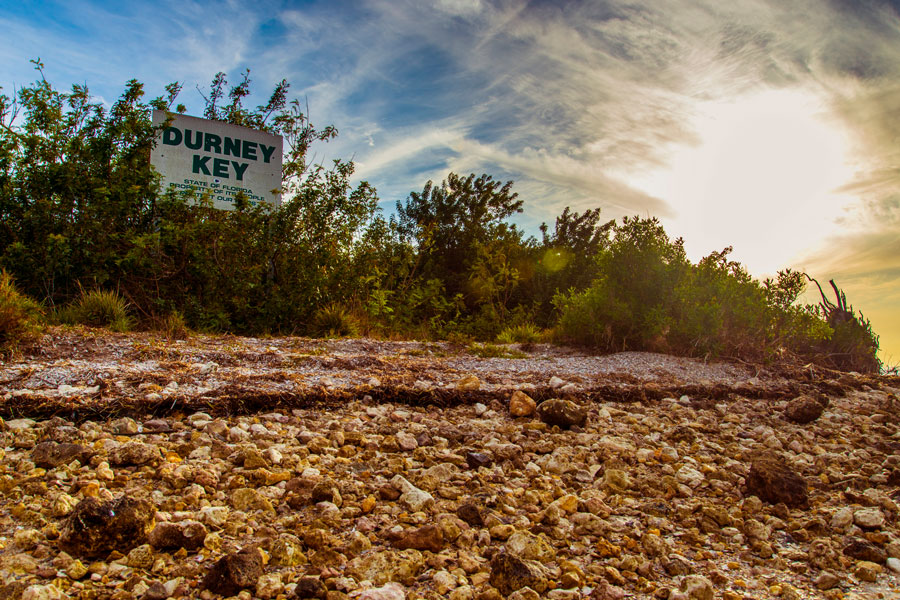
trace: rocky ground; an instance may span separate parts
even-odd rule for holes
[[[900,381],[799,367],[716,364],[639,352],[597,357],[550,346],[467,346],[366,340],[327,341],[196,336],[171,342],[148,333],[127,335],[60,329],[46,335],[40,347],[0,366],[0,598],[310,598],[593,599],[900,598],[900,410],[896,396]]]

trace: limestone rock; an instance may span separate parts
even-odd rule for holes
[[[406,451],[411,451],[416,449],[419,445],[417,438],[410,433],[401,431],[396,434],[396,438],[399,448]]]
[[[413,583],[415,579],[425,568],[425,563],[421,552],[414,550],[405,550],[401,551],[373,551],[365,553],[351,560],[347,565],[345,570],[347,574],[354,577],[358,580],[368,580],[377,586],[381,586],[391,581],[407,584]]]
[[[161,459],[159,450],[155,445],[138,442],[130,442],[116,447],[109,454],[109,464],[115,466],[140,466],[146,464],[158,462]]]
[[[490,563],[490,584],[499,590],[501,594],[508,595],[524,587],[528,587],[540,593],[548,589],[548,582],[544,570],[538,562],[516,557],[503,550],[494,554]]]
[[[836,530],[843,531],[853,523],[853,510],[849,507],[844,506],[833,513],[830,523],[831,527]]]
[[[517,389],[511,396],[509,404],[509,412],[512,417],[523,417],[532,416],[535,412],[537,405],[533,399],[525,393]]]
[[[839,585],[841,581],[841,577],[830,571],[824,571],[815,578],[814,583],[815,587],[820,590],[825,591],[832,589]]]
[[[823,570],[836,569],[841,568],[841,563],[840,556],[831,540],[826,538],[820,538],[810,542],[808,553],[808,562],[813,566]]]
[[[592,591],[589,597],[590,600],[623,600],[626,596],[626,591],[620,587],[612,585],[606,581],[601,580],[598,584]]]
[[[790,507],[803,507],[807,505],[808,499],[808,488],[805,479],[788,466],[780,457],[773,453],[766,453],[755,458],[752,463],[746,481],[748,492],[771,504],[783,503]]]
[[[648,557],[658,557],[667,555],[670,550],[668,543],[661,536],[649,532],[645,532],[641,539],[641,545]]]
[[[889,569],[895,573],[900,574],[900,559],[892,557],[886,560],[886,565]]]
[[[189,552],[198,550],[202,547],[208,533],[206,527],[198,521],[188,520],[176,523],[168,522],[159,523],[149,534],[148,541],[156,549],[183,548]]]
[[[405,588],[401,585],[395,582],[390,582],[379,588],[373,588],[362,591],[357,598],[359,600],[405,600],[406,596]]]
[[[793,399],[787,405],[784,412],[784,417],[790,421],[799,424],[806,424],[816,420],[821,416],[824,410],[823,404],[809,396],[804,395]]]
[[[21,597],[22,600],[62,600],[68,596],[65,593],[54,585],[43,585],[35,584],[29,586],[22,592]]]
[[[32,459],[37,467],[50,469],[55,468],[61,465],[70,463],[74,460],[78,460],[82,464],[87,464],[95,452],[90,448],[81,444],[71,443],[42,442],[35,445],[32,451]]]
[[[855,524],[865,529],[879,529],[885,524],[885,517],[881,510],[874,508],[867,508],[855,511],[853,515],[853,520]]]
[[[258,581],[263,573],[263,564],[262,557],[258,548],[253,545],[242,549],[237,552],[225,555],[212,566],[200,584],[201,588],[226,596],[233,596],[245,589],[255,589]]]
[[[550,388],[555,390],[562,387],[567,384],[563,379],[557,376],[552,376],[549,381]]]
[[[60,531],[59,546],[68,553],[80,556],[92,556],[106,554],[114,550],[124,553],[146,541],[155,524],[155,509],[149,502],[125,497],[105,502],[89,497],[79,503],[67,517]]]
[[[432,524],[428,524],[418,528],[405,530],[395,535],[389,536],[392,545],[400,549],[429,550],[433,552],[438,552],[445,547],[445,541],[442,529],[438,525]]]
[[[132,549],[127,556],[127,563],[130,567],[142,569],[148,569],[153,565],[155,557],[152,547],[148,544],[143,544]]]
[[[524,559],[533,560],[545,563],[550,562],[556,559],[556,551],[552,545],[544,538],[527,532],[517,531],[508,538],[504,546],[507,552],[513,556]]]
[[[272,542],[270,549],[270,562],[277,566],[292,567],[307,563],[307,559],[303,552],[303,548],[299,538],[295,535],[285,533]]]
[[[261,575],[257,581],[256,586],[256,597],[265,600],[270,600],[279,596],[284,590],[284,586],[281,574],[277,572]]]
[[[416,487],[400,475],[396,475],[391,481],[392,485],[401,492],[399,499],[400,502],[408,507],[411,511],[416,512],[421,511],[426,509],[434,504],[434,499],[432,495]]]
[[[549,425],[556,425],[562,428],[568,428],[572,426],[584,426],[587,420],[587,410],[583,407],[569,400],[559,399],[551,399],[543,402],[537,407],[537,413],[541,420]]]
[[[458,380],[455,384],[455,389],[462,391],[476,391],[481,387],[481,382],[479,378],[475,375],[471,375]]]
[[[603,486],[611,491],[615,493],[621,493],[631,488],[633,483],[629,475],[624,470],[618,469],[608,469],[604,471],[603,480]]]
[[[714,600],[714,588],[711,581],[705,577],[698,575],[687,575],[682,580],[680,586],[681,591],[685,593],[689,599],[696,600]]]
[[[867,561],[860,561],[854,570],[854,575],[862,581],[873,583],[877,581],[878,576],[883,572],[883,567],[875,563]]]

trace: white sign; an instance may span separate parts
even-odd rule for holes
[[[207,198],[216,209],[234,210],[234,199],[242,191],[250,205],[264,203],[279,206],[281,198],[281,190],[283,141],[281,137],[253,129],[205,119],[175,114],[169,126],[163,130],[151,155],[151,163],[162,176],[162,190],[174,189],[181,192],[193,190],[196,199]],[[165,111],[153,110],[152,121],[155,126],[163,125],[167,115]]]

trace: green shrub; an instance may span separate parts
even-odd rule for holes
[[[11,277],[6,271],[1,271],[0,276],[0,356],[7,356],[16,353],[20,345],[32,342],[39,331],[42,313],[38,304],[18,291]]]
[[[79,297],[70,304],[62,308],[58,313],[58,317],[61,322],[68,324],[78,324],[90,327],[105,327],[118,332],[127,332],[134,326],[134,321],[128,312],[128,304],[117,292],[97,289],[89,291],[82,291]]]
[[[726,356],[752,360],[769,359],[785,348],[799,355],[812,357],[819,343],[831,334],[831,328],[809,307],[796,307],[794,303],[803,289],[802,274],[789,271],[781,272],[777,280],[767,280],[762,284],[752,278],[740,264],[728,259],[731,248],[710,254],[695,265],[686,259],[681,239],[671,241],[656,219],[627,219],[614,227],[611,243],[599,255],[599,276],[587,290],[556,295],[554,302],[560,314],[557,330],[562,339],[608,351],[647,350],[697,356]]]
[[[612,241],[598,256],[598,271],[600,275],[586,291],[564,294],[558,293],[554,299],[554,304],[560,312],[559,330],[563,337],[577,343],[596,347],[604,351],[616,351],[626,349],[646,349],[661,350],[667,341],[675,317],[676,289],[689,265],[680,239],[671,242],[657,219],[625,218],[622,223],[615,226]]]
[[[313,336],[330,338],[335,337],[352,337],[359,334],[359,322],[351,312],[345,307],[339,304],[331,304],[327,306],[319,309],[314,313],[312,321],[312,332]]]
[[[543,338],[541,331],[534,325],[530,323],[521,324],[504,328],[497,337],[497,342],[503,344],[509,344],[513,343],[528,344],[540,342]]]

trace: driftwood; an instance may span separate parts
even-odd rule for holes
[[[828,281],[835,294],[835,302],[830,301],[817,280],[804,273],[805,277],[817,286],[822,300],[819,305],[829,326],[835,331],[834,336],[825,343],[826,358],[838,368],[842,370],[852,370],[867,373],[880,372],[881,364],[877,357],[878,338],[871,329],[871,325],[861,312],[857,316],[852,306],[848,304],[845,293],[838,287],[833,279]]]

